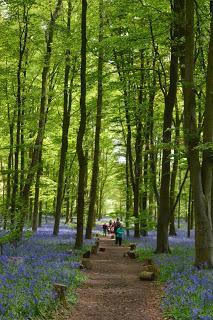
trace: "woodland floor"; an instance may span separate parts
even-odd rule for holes
[[[78,303],[74,306],[69,315],[64,315],[63,319],[70,320],[74,320],[78,319],[85,320],[116,320],[120,319],[125,320],[162,320],[163,316],[160,307],[161,296],[163,294],[161,286],[155,282],[143,282],[139,280],[140,266],[140,262],[131,259],[127,257],[123,257],[123,254],[128,251],[127,247],[120,247],[115,245],[113,240],[106,238],[100,238],[100,246],[106,248],[106,252],[100,252],[96,255],[93,254],[90,259],[92,266],[91,270],[85,271],[88,279],[77,291]]]

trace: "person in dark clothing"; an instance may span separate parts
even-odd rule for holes
[[[119,227],[120,227],[120,222],[118,217],[115,223],[114,228],[115,237],[116,239],[115,244],[118,244],[119,242],[119,240],[117,236],[117,232],[116,232]]]
[[[103,227],[103,233],[105,237],[108,229],[108,227],[106,223],[105,222],[102,227]]]

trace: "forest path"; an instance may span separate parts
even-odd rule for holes
[[[65,318],[67,320],[121,320],[163,320],[162,312],[160,308],[160,302],[162,294],[161,288],[154,282],[143,282],[139,280],[140,266],[142,265],[138,262],[122,255],[129,250],[123,246],[119,247],[114,244],[115,241],[107,238],[100,238],[100,247],[106,247],[106,252],[100,252],[96,255],[92,253],[90,260],[93,269],[85,271],[88,279],[77,292],[78,303],[73,308],[70,315]]]

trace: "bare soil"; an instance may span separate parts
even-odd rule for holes
[[[89,280],[77,290],[78,303],[72,309],[70,314],[65,316],[65,320],[121,320],[162,320],[163,316],[160,307],[160,303],[162,295],[162,289],[157,282],[140,281],[139,276],[141,265],[138,261],[123,256],[124,253],[128,251],[128,248],[123,246],[120,247],[115,245],[113,240],[106,238],[100,238],[100,246],[106,248],[106,252],[100,252],[96,255],[92,254],[90,258],[92,269],[85,272]]]

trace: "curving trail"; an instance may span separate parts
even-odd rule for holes
[[[160,306],[160,302],[162,294],[161,288],[154,282],[141,282],[139,279],[140,263],[127,257],[123,257],[123,254],[128,251],[127,247],[119,247],[114,245],[114,240],[106,238],[100,238],[100,246],[106,248],[106,252],[100,252],[96,255],[92,254],[90,259],[93,269],[85,271],[89,279],[82,287],[77,290],[78,302],[71,312],[66,318],[68,320],[129,320],[162,320],[163,318]]]

